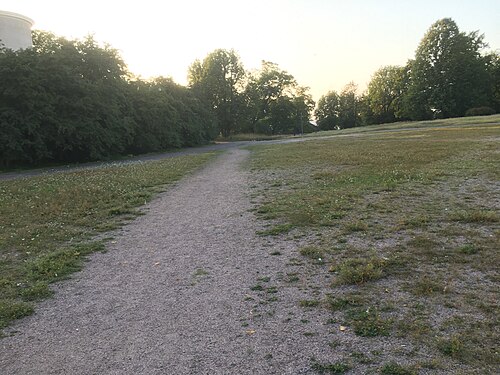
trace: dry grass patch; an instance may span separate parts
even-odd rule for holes
[[[260,189],[268,210],[282,223],[290,223],[310,236],[313,248],[328,249],[324,265],[301,265],[301,279],[307,283],[306,272],[315,275],[314,281],[320,285],[306,300],[317,300],[316,292],[324,296],[317,313],[338,324],[343,321],[360,337],[357,345],[346,347],[340,339],[336,351],[363,351],[367,346],[382,345],[385,350],[369,364],[353,359],[353,370],[363,372],[412,373],[413,368],[397,365],[401,359],[419,366],[456,374],[457,370],[473,373],[489,373],[498,363],[496,344],[500,339],[498,331],[492,328],[497,321],[498,304],[483,302],[500,300],[496,266],[500,260],[498,250],[500,246],[498,183],[500,179],[498,144],[500,115],[478,125],[471,119],[462,119],[440,122],[410,124],[424,130],[401,130],[402,124],[394,125],[398,131],[390,133],[372,132],[368,129],[350,129],[351,137],[341,137],[295,144],[255,147],[252,165],[256,178],[279,171],[282,183],[293,188],[288,190]],[[379,340],[385,335],[395,336],[407,346],[419,349],[403,354],[396,342]],[[453,321],[451,326],[441,325],[451,315],[463,314],[467,319]],[[313,258],[321,255],[311,251]],[[482,333],[476,327],[480,321]]]

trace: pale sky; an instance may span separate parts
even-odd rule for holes
[[[215,48],[235,48],[247,70],[259,68],[261,59],[274,62],[294,76],[301,85],[309,87],[315,101],[332,89],[340,91],[345,84],[353,80],[363,91],[375,70],[386,65],[403,65],[412,57],[422,37],[433,22],[444,17],[452,17],[462,31],[480,30],[493,50],[500,50],[500,0],[251,0],[183,0],[173,1],[57,0],[0,0],[0,10],[20,13],[33,19],[37,29],[47,30],[65,37],[80,38],[92,32],[98,41],[107,42],[120,51],[131,72],[146,78],[159,75],[170,76],[178,83],[185,85],[188,67],[196,59],[202,59]]]

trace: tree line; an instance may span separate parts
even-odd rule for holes
[[[210,109],[189,89],[176,84],[170,79],[160,77],[146,81],[132,77],[127,71],[125,64],[116,50],[107,45],[101,48],[91,36],[81,40],[68,40],[46,32],[35,31],[33,35],[33,48],[19,51],[3,50],[0,54],[0,166],[33,165],[42,163],[79,162],[104,159],[121,155],[160,151],[170,148],[202,144],[214,138],[217,133],[216,121]]]
[[[117,51],[108,45],[100,46],[91,35],[81,40],[69,40],[47,32],[35,31],[33,35],[33,48],[17,51],[4,49],[0,51],[0,166],[31,165],[55,162],[80,162],[105,159],[123,155],[162,151],[173,148],[203,144],[212,141],[218,136],[244,132],[275,134],[293,133],[310,130],[309,117],[315,106],[306,88],[300,86],[292,76],[271,62],[263,62],[260,71],[246,72],[235,50],[218,49],[212,52],[202,61],[195,61],[189,69],[189,87],[177,85],[169,78],[159,77],[145,81],[130,74]]]
[[[225,137],[237,133],[289,134],[359,126],[387,122],[464,116],[470,114],[488,114],[500,111],[500,56],[496,53],[482,54],[486,46],[483,34],[461,32],[453,19],[442,19],[432,25],[418,46],[415,56],[404,66],[385,66],[375,72],[365,92],[359,96],[357,84],[351,82],[339,93],[332,91],[321,97],[316,107],[307,87],[299,85],[293,76],[272,62],[263,61],[260,69],[247,72],[235,50],[216,49],[201,60],[195,60],[188,70],[188,88],[162,77],[146,80],[131,75],[119,53],[108,45],[100,46],[91,35],[81,40],[69,40],[47,32],[35,31],[33,35],[33,48],[19,51],[0,49],[0,166],[27,165],[55,162],[78,162],[104,159],[123,155],[162,151],[166,149],[203,144],[211,141],[220,135]],[[317,127],[309,123],[313,113],[318,123]]]
[[[500,111],[500,55],[496,52],[482,53],[487,46],[482,35],[477,32],[465,33],[460,31],[456,23],[451,18],[445,18],[434,23],[426,33],[416,51],[414,58],[408,61],[405,66],[384,66],[374,73],[366,91],[362,95],[357,95],[357,86],[351,82],[339,93],[332,91],[321,97],[315,112],[319,128],[325,130],[407,120],[426,120],[430,119],[494,114]]]

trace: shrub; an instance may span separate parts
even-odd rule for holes
[[[466,111],[465,116],[481,116],[492,115],[496,113],[496,112],[493,108],[485,106],[480,107],[472,108],[471,108]]]

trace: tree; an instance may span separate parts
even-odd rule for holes
[[[370,118],[366,120],[371,123],[379,123],[394,122],[399,118],[399,114],[401,110],[401,99],[406,91],[407,82],[406,75],[406,68],[397,66],[385,66],[375,72],[369,84],[365,99],[370,111]]]
[[[234,131],[239,115],[241,101],[239,97],[243,89],[243,83],[245,75],[245,71],[239,57],[234,50],[218,49],[208,54],[203,61],[196,60],[189,69],[188,78],[190,87],[209,103],[214,112],[218,122],[220,133],[224,136],[229,136]]]
[[[293,76],[279,68],[277,64],[266,61],[262,61],[261,69],[257,72],[250,76],[245,91],[247,99],[248,112],[250,116],[251,128],[255,134],[257,123],[261,120],[269,116],[272,103],[277,102],[283,95],[293,96],[294,91],[298,86]]]
[[[169,148],[200,144],[215,138],[212,111],[190,90],[175,84],[172,80],[159,77],[150,81],[132,80],[118,52],[109,46],[101,46],[90,36],[82,40],[67,40],[50,33],[34,32],[34,48],[20,51],[0,50],[0,165],[34,165],[47,162],[78,162],[103,159],[120,155],[141,152],[161,151]]]
[[[309,123],[309,116],[314,107],[314,103],[311,97],[308,93],[308,88],[299,86],[294,77],[287,72],[279,68],[277,64],[270,62],[262,61],[261,69],[250,76],[244,94],[246,101],[246,111],[248,118],[249,130],[255,133],[259,132],[264,133],[280,134],[291,133],[300,133],[304,127],[304,123]]]
[[[410,64],[410,84],[405,102],[405,112],[413,119],[419,120],[433,117],[444,117],[463,116],[468,108],[484,105],[488,102],[488,96],[486,88],[488,87],[488,75],[486,67],[486,60],[482,57],[480,52],[485,46],[483,35],[479,35],[477,31],[466,34],[460,31],[455,22],[449,18],[445,18],[434,23],[427,32],[416,51],[415,59]]]
[[[329,130],[336,129],[339,125],[340,103],[340,98],[336,91],[330,91],[319,99],[317,107],[315,111],[315,116],[317,120],[320,130]]]
[[[357,94],[357,85],[353,82],[349,82],[343,89],[339,96],[339,126],[342,128],[350,128],[355,127],[361,125],[360,117],[359,112],[359,98]]]
[[[491,103],[496,112],[500,112],[500,53],[494,52],[485,57],[488,59],[488,70],[490,77]]]

